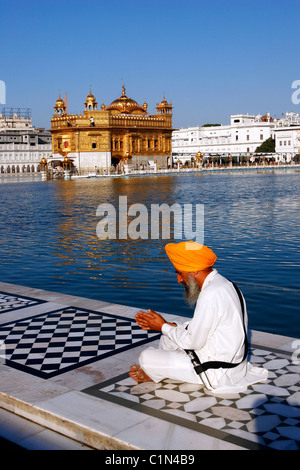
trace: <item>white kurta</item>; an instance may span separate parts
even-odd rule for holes
[[[242,311],[239,298],[231,282],[222,276],[215,269],[205,278],[195,309],[193,319],[175,327],[164,323],[162,330],[162,335],[158,349],[151,347],[144,350],[140,356],[139,361],[142,368],[153,381],[157,382],[169,378],[186,382],[203,384],[209,391],[217,393],[230,392],[242,392],[251,384],[265,381],[268,376],[268,371],[262,368],[254,367],[246,360],[232,369],[221,368],[217,369],[209,369],[199,375],[195,372],[190,359],[184,350],[189,349],[194,350],[202,363],[209,361],[217,361],[237,363],[242,361],[244,353],[244,341],[245,337],[242,320]],[[245,328],[247,332],[247,313],[245,304]]]

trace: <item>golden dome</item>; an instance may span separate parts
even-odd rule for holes
[[[172,114],[172,102],[168,103],[165,97],[165,93],[163,96],[163,99],[160,104],[158,102],[156,107],[158,114],[164,115],[167,114]]]
[[[59,97],[56,101],[55,106],[55,108],[63,108],[65,107],[65,103],[63,99],[61,97],[59,92]]]
[[[85,106],[85,110],[97,110],[97,104],[95,96],[91,93],[91,86],[90,88],[90,92],[86,99]]]
[[[163,99],[160,104],[161,106],[164,105],[168,105],[168,103],[166,99],[165,100],[165,96],[164,94]]]
[[[55,103],[54,110],[56,115],[61,115],[66,113],[66,105],[64,101],[61,97],[59,91],[59,98],[57,99]]]
[[[145,111],[143,107],[139,105],[136,101],[126,96],[125,87],[126,86],[122,85],[122,89],[123,89],[121,97],[113,101],[106,109],[112,111],[118,111],[119,113],[130,114],[134,112],[140,112],[144,115]]]
[[[94,103],[96,102],[96,98],[95,97],[91,92],[91,88],[90,87],[90,92],[86,99],[86,102],[89,103]]]

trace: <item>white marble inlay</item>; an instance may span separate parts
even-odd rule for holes
[[[209,426],[215,429],[221,429],[225,427],[226,425],[226,423],[224,419],[223,418],[211,417],[213,418],[209,418],[202,420],[201,424]]]
[[[192,412],[199,412],[211,407],[217,403],[217,401],[215,397],[201,397],[195,399],[184,405],[184,407],[185,411]]]
[[[295,393],[286,399],[289,405],[294,406],[300,406],[300,392],[297,392]]]
[[[291,439],[296,439],[294,440],[300,441],[300,429],[297,427],[286,426],[282,426],[278,428],[278,432],[283,436],[287,437]]]
[[[226,406],[213,406],[212,409],[213,414],[233,421],[235,420],[239,421],[244,420],[250,420],[251,418],[250,414],[246,411],[242,410],[240,410]]]
[[[300,417],[300,409],[298,408],[282,404],[265,404],[264,407],[267,411],[273,414],[275,414],[286,417]]]
[[[257,417],[251,421],[246,425],[248,430],[248,431],[253,433],[269,431],[270,430],[281,423],[281,421],[279,417],[275,415],[262,415]]]
[[[182,402],[186,402],[190,400],[189,399],[188,395],[177,391],[171,390],[156,390],[155,393],[157,397],[170,401]]]
[[[286,359],[274,359],[264,364],[264,367],[271,370],[278,370],[285,367],[290,364],[290,361]]]
[[[140,383],[137,385],[132,387],[130,393],[133,394],[139,395],[141,394],[150,393],[160,387],[160,385],[153,382],[143,382],[145,383]]]
[[[273,396],[289,396],[289,391],[283,388],[272,386],[274,385],[266,384],[255,384],[254,386],[253,384],[253,389],[258,392]]]
[[[286,374],[281,376],[274,380],[274,384],[280,387],[281,386],[289,386],[294,385],[297,383],[299,383],[299,376],[298,376],[294,373],[292,374]]]
[[[236,406],[240,409],[251,409],[260,406],[268,400],[266,396],[262,394],[253,394],[246,396],[236,401]]]

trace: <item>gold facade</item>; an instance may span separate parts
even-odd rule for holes
[[[92,166],[89,162],[91,157],[104,154],[109,156],[105,164],[99,160],[99,167],[124,162],[128,163],[135,167],[141,163],[145,163],[149,160],[157,160],[159,167],[166,167],[169,163],[171,155],[172,117],[172,104],[167,102],[164,97],[161,103],[157,103],[155,115],[148,115],[148,106],[146,102],[141,106],[134,100],[126,96],[125,88],[123,84],[122,95],[106,107],[103,103],[98,110],[98,104],[91,91],[86,99],[84,111],[80,115],[68,114],[66,102],[59,96],[54,108],[55,112],[51,120],[52,146],[53,156],[62,155],[67,155],[74,160],[74,164],[78,166],[79,156],[81,156],[80,168],[88,168]]]

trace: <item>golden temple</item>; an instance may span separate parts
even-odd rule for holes
[[[54,114],[51,120],[52,148],[52,160],[57,160],[68,157],[78,172],[83,173],[103,169],[109,170],[113,166],[126,165],[134,169],[146,168],[154,160],[159,168],[166,168],[171,165],[172,111],[172,102],[168,103],[165,98],[156,106],[156,115],[148,115],[148,104],[139,105],[134,99],[128,97],[123,84],[121,96],[113,101],[108,107],[102,103],[100,110],[91,89],[84,104],[85,108],[82,114],[69,114],[67,110],[67,102],[59,96],[54,107]]]

